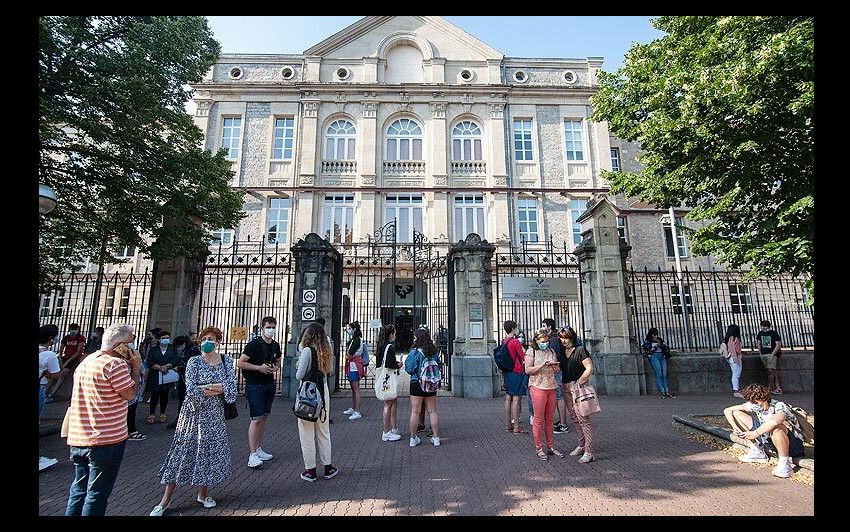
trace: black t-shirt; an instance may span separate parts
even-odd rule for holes
[[[280,345],[277,341],[273,340],[269,345],[261,338],[256,338],[246,344],[243,353],[249,357],[248,363],[255,365],[273,364],[276,360],[282,356]],[[274,384],[274,373],[265,374],[255,370],[242,370],[246,384]]]
[[[386,368],[391,369],[399,369],[400,366],[396,358],[395,348],[393,344],[388,344],[388,347],[382,348],[387,352]],[[383,360],[384,352],[380,351],[375,354],[376,362],[376,367],[379,367],[383,365]]]
[[[777,342],[781,342],[781,339],[777,332],[773,330],[769,330],[767,331],[760,331],[757,335],[761,354],[771,354]]]
[[[578,380],[584,372],[585,368],[582,362],[584,359],[589,358],[589,354],[584,346],[577,346],[571,357],[562,359],[565,361],[561,363],[562,377],[562,382],[565,383]]]

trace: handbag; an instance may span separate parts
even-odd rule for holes
[[[224,415],[224,420],[230,420],[238,417],[238,411],[237,406],[235,401],[232,403],[227,403],[223,393],[218,396],[221,401],[223,409]],[[228,367],[225,371],[226,374],[229,368]]]
[[[377,399],[383,401],[397,399],[397,392],[398,383],[395,374],[395,370],[388,369],[386,366],[387,355],[390,345],[389,343],[385,349],[382,366],[378,370],[375,383],[375,394]]]
[[[297,391],[295,403],[292,408],[294,415],[300,419],[311,422],[319,421],[323,423],[326,419],[327,413],[324,407],[323,392],[323,387],[324,379],[318,369],[318,359],[316,351],[313,347],[309,347],[312,357],[310,378],[306,378],[302,380]]]
[[[159,377],[159,385],[165,385],[177,382],[179,379],[179,374],[175,369],[170,369],[165,373],[160,372]]]
[[[601,411],[596,392],[593,386],[588,384],[582,385],[575,381],[572,387],[573,402],[576,413],[583,417],[587,417],[592,415]]]

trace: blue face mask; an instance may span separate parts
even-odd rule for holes
[[[518,340],[520,344],[524,344],[524,339],[523,337],[520,337],[516,339]]]
[[[201,350],[205,353],[211,353],[215,348],[215,342],[208,340],[201,344]]]
[[[170,339],[165,338],[160,340],[161,345],[166,346],[168,346],[170,342]]]
[[[134,341],[127,344],[127,346],[131,349],[135,350],[136,348],[136,342]]]
[[[77,335],[79,331],[77,330],[70,330],[69,333],[71,336],[75,336]]]
[[[544,350],[548,349],[549,345],[549,342],[541,342],[537,344],[539,345],[540,350]]]

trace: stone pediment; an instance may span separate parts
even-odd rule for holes
[[[413,36],[425,59],[442,58],[452,61],[473,61],[502,60],[503,54],[440,17],[434,16],[368,16],[306,50],[303,55],[333,59],[360,59],[366,57],[381,58],[395,36]]]

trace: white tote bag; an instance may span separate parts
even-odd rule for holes
[[[159,377],[159,384],[162,385],[170,384],[179,381],[179,374],[175,369],[170,369],[165,373],[160,372]]]
[[[382,401],[391,400],[397,398],[398,379],[396,374],[396,370],[386,368],[387,353],[390,346],[389,343],[385,349],[382,365],[377,371],[375,383],[375,392],[376,398]]]

